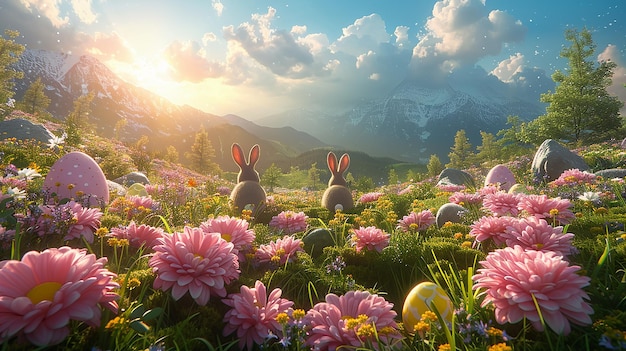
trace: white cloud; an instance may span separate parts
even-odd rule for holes
[[[505,43],[522,41],[527,30],[520,21],[516,20],[505,12],[498,10],[488,11],[483,0],[441,0],[434,5],[432,16],[427,21],[425,28],[426,32],[415,47],[413,51],[412,67],[415,73],[431,72],[438,69],[445,73],[463,65],[473,65],[482,57],[499,54]]]
[[[295,78],[307,76],[311,73],[309,68],[314,64],[314,59],[309,47],[298,41],[293,32],[275,29],[271,25],[276,13],[274,8],[269,7],[267,14],[253,14],[250,22],[241,23],[236,29],[233,25],[224,28],[223,35],[229,42],[237,44],[255,61],[277,75]],[[296,27],[296,32],[301,31],[303,27]]]
[[[94,23],[97,19],[97,15],[93,11],[91,5],[93,0],[72,0],[72,6],[76,14],[81,22],[88,24]]]
[[[130,63],[134,61],[134,54],[132,50],[122,37],[120,37],[116,31],[109,34],[105,33],[97,32],[92,36],[90,36],[83,34],[83,46],[86,51],[97,58],[103,61],[113,60]]]
[[[57,28],[63,27],[69,23],[69,17],[65,16],[61,18],[61,13],[58,0],[20,0],[22,4],[30,11],[36,10],[40,13],[45,17],[49,19],[53,26]]]
[[[342,52],[356,57],[371,50],[375,50],[381,43],[388,43],[392,37],[386,31],[386,24],[378,14],[370,14],[372,15],[362,17],[358,19],[352,24],[342,30],[342,36],[335,41],[331,46],[332,52]]]
[[[405,26],[399,26],[395,28],[394,34],[396,38],[395,42],[399,47],[403,47],[405,44],[409,43],[408,33],[409,27]]]
[[[218,16],[221,16],[223,12],[224,8],[224,5],[222,4],[220,0],[212,0],[212,6]]]
[[[524,55],[520,53],[516,53],[515,55],[511,55],[508,59],[501,61],[495,69],[490,72],[491,74],[495,76],[499,79],[504,82],[511,82],[516,74],[521,73],[525,65],[525,59]]]
[[[223,75],[224,68],[222,64],[208,61],[204,52],[196,41],[175,41],[168,46],[164,53],[164,57],[169,64],[172,70],[173,78],[179,81],[200,82],[208,78],[214,78]]]
[[[613,61],[617,66],[613,71],[612,84],[607,89],[608,92],[613,95],[618,97],[622,102],[626,102],[626,66],[624,61],[619,52],[619,50],[616,45],[610,44],[605,48],[603,52],[598,55],[598,62],[607,61]],[[626,114],[626,104],[621,110],[621,114]]]

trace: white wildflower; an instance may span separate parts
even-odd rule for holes
[[[41,173],[40,175],[35,169],[29,168],[24,168],[20,170],[19,170],[17,174],[17,178],[20,179],[31,180],[37,177],[41,177]]]
[[[48,145],[50,149],[57,147],[61,145],[65,142],[65,137],[66,139],[67,135],[66,133],[63,133],[63,135],[59,137],[55,136],[51,137],[53,138],[48,139]]]

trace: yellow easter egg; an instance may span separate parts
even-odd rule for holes
[[[414,287],[408,294],[405,300],[402,311],[402,317],[405,329],[409,332],[412,333],[416,324],[420,321],[423,313],[427,311],[434,311],[435,308],[444,320],[451,322],[453,310],[452,304],[448,296],[442,288],[436,284],[431,282],[422,282]]]
[[[127,193],[128,196],[148,196],[147,190],[146,189],[144,185],[140,183],[134,183],[128,188]]]
[[[513,193],[528,193],[526,186],[518,183],[516,183],[510,188],[508,192],[512,194]]]

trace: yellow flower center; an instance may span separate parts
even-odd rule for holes
[[[30,299],[33,304],[37,304],[40,302],[45,300],[52,301],[56,292],[60,289],[62,285],[57,282],[46,282],[38,285],[33,288],[28,292],[26,296]]]
[[[232,238],[232,235],[228,233],[221,233],[221,235],[222,239],[223,239],[228,242],[231,242]]]

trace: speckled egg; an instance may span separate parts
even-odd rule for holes
[[[431,307],[436,308],[442,318],[451,323],[453,308],[451,301],[448,296],[442,288],[433,282],[422,282],[417,285],[410,291],[405,300],[402,311],[402,317],[405,329],[410,333],[414,332],[414,327],[421,319],[422,314],[427,311],[432,310]]]
[[[106,178],[102,170],[93,158],[86,154],[81,152],[70,152],[62,157],[53,164],[45,178],[43,185],[43,189],[52,193],[56,193],[59,199],[76,198],[78,194],[89,197],[89,206],[98,206],[102,203],[107,204],[109,201],[109,190]]]
[[[491,168],[486,177],[484,182],[484,186],[495,185],[499,185],[502,190],[507,191],[516,183],[515,177],[511,170],[503,165],[497,165]]]
[[[134,183],[128,188],[127,192],[127,196],[142,196],[140,197],[148,196],[148,193],[144,185],[140,183]]]

